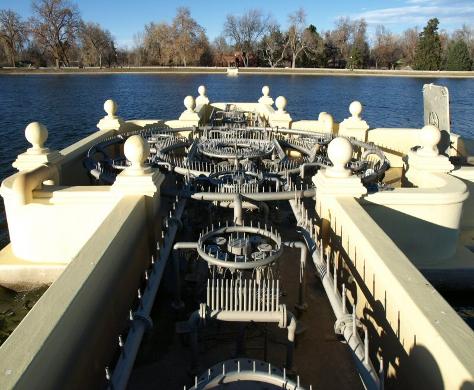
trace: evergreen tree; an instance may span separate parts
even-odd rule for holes
[[[447,60],[446,69],[453,71],[467,71],[471,70],[472,62],[470,56],[468,47],[465,41],[459,39],[451,43],[448,48]]]
[[[417,70],[439,70],[441,65],[441,43],[438,28],[439,22],[437,18],[433,18],[428,21],[427,25],[420,34],[420,38],[416,48],[414,63],[414,68]]]
[[[364,63],[364,59],[363,55],[361,51],[358,47],[354,46],[351,51],[349,61],[349,68],[352,69],[359,69],[363,67]]]

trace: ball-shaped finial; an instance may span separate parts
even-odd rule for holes
[[[441,132],[436,126],[432,125],[426,125],[421,129],[420,134],[420,140],[422,148],[418,150],[418,154],[426,156],[437,156],[439,153],[437,146],[441,139]]]
[[[132,169],[141,169],[144,167],[144,163],[150,154],[150,149],[148,144],[142,136],[138,135],[133,135],[127,139],[124,145],[124,153],[127,160],[130,161]]]
[[[261,91],[262,91],[263,96],[268,97],[269,95],[270,89],[269,87],[265,85],[266,86],[263,86]]]
[[[350,104],[349,108],[350,114],[351,112],[352,117],[359,118],[362,112],[363,108],[362,104],[358,101],[354,101]]]
[[[48,130],[44,125],[39,122],[33,122],[28,124],[25,130],[25,137],[30,144],[32,144],[32,148],[29,149],[30,152],[39,152],[44,150],[44,144],[48,137]]]
[[[195,107],[195,101],[193,97],[194,96],[189,95],[185,97],[184,101],[184,105],[188,111],[193,111]]]
[[[332,132],[333,128],[334,121],[333,116],[326,112],[321,112],[318,117],[318,121],[321,122],[322,128],[327,132]]]
[[[276,98],[275,102],[276,108],[277,106],[278,111],[285,111],[285,108],[287,104],[287,101],[285,97],[284,96],[280,96]]]
[[[335,177],[346,177],[351,175],[351,171],[345,167],[350,161],[352,157],[353,151],[352,145],[348,139],[343,137],[337,137],[330,142],[328,146],[327,153],[328,157],[334,166],[328,168],[327,172],[330,176]]]
[[[199,95],[204,97],[206,94],[206,87],[203,85],[202,85],[198,87],[198,91]]]
[[[118,107],[116,103],[111,99],[109,99],[104,102],[104,110],[107,114],[108,116],[113,117],[116,115],[117,109]]]

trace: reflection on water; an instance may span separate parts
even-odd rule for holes
[[[33,306],[36,302],[46,290],[47,286],[26,292],[17,292],[4,288],[0,286],[0,345],[6,340],[9,335]]]

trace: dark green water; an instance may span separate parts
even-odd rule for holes
[[[16,292],[4,288],[0,286],[0,345],[4,342],[13,330],[26,315],[40,297],[46,291],[47,287],[40,288],[26,292]]]

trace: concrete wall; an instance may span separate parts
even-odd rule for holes
[[[120,200],[92,237],[53,285],[48,289],[0,349],[0,387],[4,389],[15,387],[19,389],[86,388],[98,388],[104,386],[105,374],[104,367],[109,364],[117,347],[117,335],[123,331],[127,323],[128,311],[131,307],[144,270],[150,262],[145,202],[143,196],[127,196]]]
[[[473,332],[419,272],[413,264],[374,221],[354,198],[329,198],[319,204],[318,214],[323,216],[330,227],[328,254],[338,263],[339,283],[345,283],[349,293],[349,300],[357,303],[357,312],[363,319],[364,324],[369,328],[371,351],[371,355],[381,354],[387,371],[386,385],[390,388],[463,389],[473,385],[474,371],[474,337]]]
[[[430,184],[426,187],[410,188],[396,188],[390,191],[383,191],[368,195],[364,198],[362,203],[366,211],[398,246],[411,261],[419,267],[430,266],[441,260],[450,258],[455,254],[458,243],[460,222],[464,201],[468,198],[469,194],[466,186],[462,181],[447,174],[426,172],[423,176],[425,183]]]

